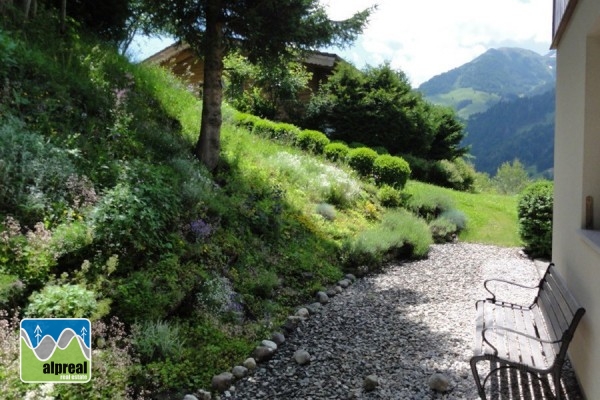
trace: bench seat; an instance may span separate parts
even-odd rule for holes
[[[484,285],[487,291],[491,294],[490,298],[476,302],[476,318],[474,354],[471,360],[471,366],[480,397],[485,400],[485,384],[490,375],[502,368],[512,368],[538,376],[551,375],[555,388],[555,396],[560,400],[560,377],[568,346],[576,328],[585,311],[577,302],[558,273],[554,264],[550,264],[538,285],[530,287],[499,279],[492,279],[485,281]],[[490,286],[506,285],[536,292],[532,303],[524,305],[499,300]],[[481,383],[476,363],[487,360],[500,366],[491,370]]]

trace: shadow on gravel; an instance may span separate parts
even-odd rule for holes
[[[486,387],[486,393],[489,400],[538,400],[555,399],[554,392],[554,383],[546,378],[539,379],[532,375],[512,369],[504,369],[495,374],[489,379],[490,383]],[[563,368],[563,369],[563,375],[561,379],[560,392],[563,400],[584,400],[570,366]]]

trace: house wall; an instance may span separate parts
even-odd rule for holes
[[[586,309],[586,314],[582,320],[570,348],[570,357],[583,390],[588,399],[600,399],[600,380],[598,376],[600,369],[600,1],[579,1],[557,48],[557,79],[555,147],[555,182],[553,236],[553,259],[578,300]],[[584,230],[586,218],[585,196],[592,196],[594,200],[594,230]]]

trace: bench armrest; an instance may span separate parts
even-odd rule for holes
[[[488,279],[484,281],[484,287],[486,291],[490,293],[493,297],[489,298],[487,298],[493,302],[496,302],[496,294],[488,287],[488,283],[493,282],[497,282],[502,283],[521,288],[530,290],[535,289],[539,289],[539,285],[533,286],[528,286],[516,283],[515,282],[502,279]],[[530,307],[534,304],[531,304],[526,306],[524,305],[519,305],[522,307]]]
[[[524,337],[540,342],[540,343],[555,344],[562,342],[562,339],[554,340],[554,341],[542,339],[510,328],[506,328],[501,326],[497,326],[489,328],[484,328],[482,331],[482,337],[484,342],[494,350],[494,354],[497,355],[498,351],[496,347],[489,342],[486,337],[486,332],[489,330],[493,331],[495,330],[499,330],[508,332]]]

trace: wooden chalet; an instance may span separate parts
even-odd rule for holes
[[[196,55],[188,44],[178,42],[147,58],[141,62],[156,64],[169,69],[177,76],[181,77],[184,81],[196,88],[200,89],[203,83],[204,69],[204,65],[203,60]],[[302,61],[308,72],[312,73],[312,78],[308,85],[308,89],[300,93],[300,100],[307,103],[311,94],[317,91],[322,83],[325,82],[332,73],[337,63],[343,61],[338,55],[330,53],[320,52],[312,52]]]

